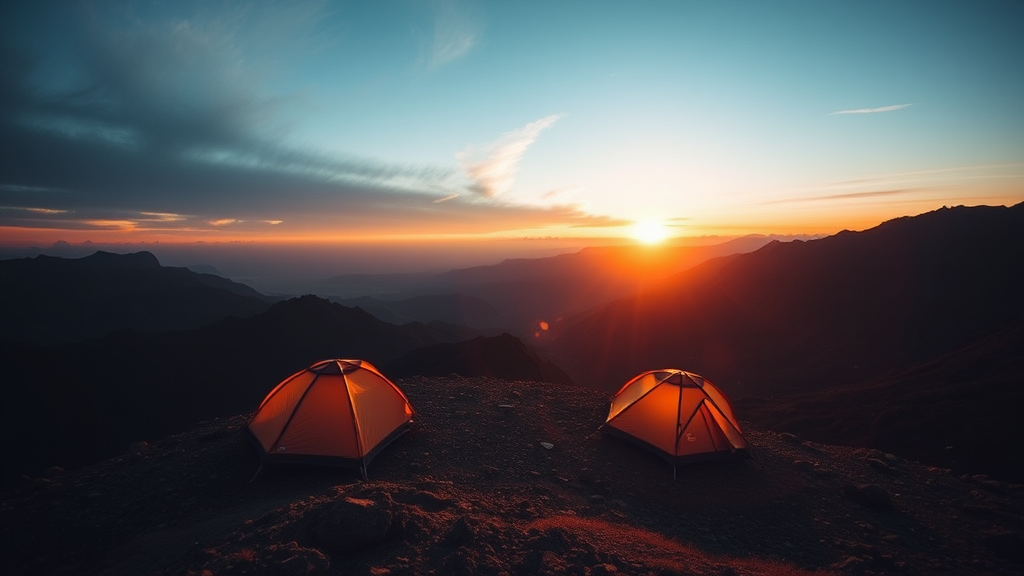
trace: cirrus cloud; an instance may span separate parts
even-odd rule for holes
[[[473,182],[468,186],[471,191],[486,198],[495,198],[512,187],[519,164],[528,149],[536,140],[541,132],[551,126],[565,114],[553,114],[529,123],[521,128],[507,132],[495,141],[478,149],[471,146],[455,155],[465,173]]]
[[[850,109],[837,111],[829,113],[828,115],[839,115],[862,114],[870,114],[894,111],[902,109],[913,105],[911,102],[906,104],[900,104],[871,108]]]

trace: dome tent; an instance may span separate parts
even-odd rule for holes
[[[620,388],[612,398],[608,416],[601,429],[605,434],[621,437],[659,454],[673,464],[673,477],[677,465],[696,461],[749,455],[748,446],[728,400],[722,392],[709,381],[696,374],[676,369],[665,369],[645,372],[633,378]]]
[[[414,413],[412,406],[402,391],[370,363],[362,360],[331,359],[318,362],[282,381],[265,398],[249,420],[247,428],[260,453],[262,465],[280,463],[310,463],[357,467],[365,478],[367,465],[383,449],[411,426]]]

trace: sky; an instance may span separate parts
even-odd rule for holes
[[[56,242],[356,246],[369,244],[413,247],[421,256],[434,243],[473,249],[523,238],[586,242],[631,236],[640,222],[679,237],[728,237],[749,234],[823,234],[868,228],[888,219],[955,205],[1012,205],[1024,200],[1024,2],[868,1],[559,1],[473,2],[451,1],[14,1],[0,3],[0,245],[50,245]]]

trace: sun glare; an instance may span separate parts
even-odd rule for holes
[[[632,229],[632,234],[633,238],[644,244],[653,245],[661,242],[668,237],[668,230],[661,222],[650,220],[636,222]]]

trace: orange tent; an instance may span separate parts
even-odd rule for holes
[[[722,392],[709,381],[696,374],[676,369],[665,369],[645,372],[628,381],[612,398],[608,416],[601,430],[608,434],[625,438],[653,451],[666,458],[675,466],[687,462],[740,455],[746,456],[748,447],[728,400]]]
[[[410,427],[415,412],[403,392],[367,361],[334,359],[318,362],[284,380],[269,393],[249,420],[248,429],[260,450],[261,466],[266,463],[318,463],[358,467],[365,478],[367,465],[376,454]]]

